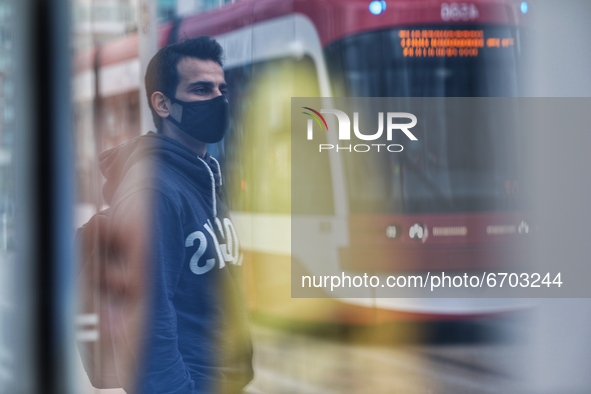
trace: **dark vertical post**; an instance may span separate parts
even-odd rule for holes
[[[72,392],[73,370],[69,356],[74,342],[73,323],[73,222],[74,167],[73,163],[71,98],[70,89],[70,66],[71,60],[69,10],[68,0],[33,0],[30,9],[34,13],[32,41],[30,48],[32,52],[34,108],[35,117],[34,134],[36,141],[37,219],[36,238],[36,287],[38,292],[37,361],[38,380],[42,391],[49,394],[63,394]]]

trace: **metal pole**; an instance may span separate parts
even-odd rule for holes
[[[144,134],[151,130],[155,131],[155,127],[153,121],[146,96],[144,78],[146,68],[150,60],[158,50],[158,27],[156,13],[156,5],[154,0],[138,0],[138,29],[139,51],[140,73],[140,118],[141,134]]]

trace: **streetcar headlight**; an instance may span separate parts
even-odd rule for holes
[[[401,233],[400,231],[400,227],[399,227],[395,225],[388,225],[386,229],[386,234],[387,238],[393,239],[397,237]]]

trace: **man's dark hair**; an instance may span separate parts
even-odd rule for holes
[[[148,103],[151,110],[154,122],[158,131],[162,129],[162,120],[155,111],[151,102],[151,96],[155,91],[159,91],[170,97],[174,97],[179,78],[177,66],[180,60],[185,57],[191,57],[203,60],[212,60],[222,66],[223,49],[215,39],[205,36],[189,39],[180,42],[171,44],[160,49],[150,61],[147,68],[145,76],[145,84]]]

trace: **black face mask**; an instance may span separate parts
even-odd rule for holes
[[[175,119],[171,115],[167,118],[183,131],[192,137],[202,142],[209,143],[216,143],[222,140],[229,125],[229,104],[227,98],[223,95],[209,100],[188,102],[182,101],[174,98],[170,98],[171,102],[179,104],[182,108],[181,118],[180,122]]]

